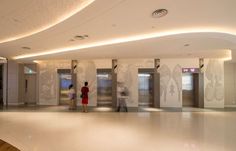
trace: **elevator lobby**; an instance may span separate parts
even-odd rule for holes
[[[0,0],[0,151],[158,151],[235,151],[236,129],[236,46],[236,0],[217,1],[211,0],[95,0]]]

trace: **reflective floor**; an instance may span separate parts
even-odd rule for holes
[[[15,146],[23,151],[235,151],[236,145],[236,112],[232,111],[228,112],[224,111],[220,111],[206,110],[202,109],[202,111],[190,112],[186,111],[182,112],[170,112],[166,111],[150,112],[130,112],[126,113],[108,112],[92,112],[88,113],[72,112],[40,112],[27,110],[27,112],[14,110],[0,112],[0,139],[1,139]]]

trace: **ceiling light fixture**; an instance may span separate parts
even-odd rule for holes
[[[85,40],[83,39],[88,38],[88,35],[78,35],[74,36],[74,39],[79,40]]]
[[[168,10],[166,9],[157,9],[159,10],[155,10],[152,14],[152,17],[155,18],[160,18],[166,16],[168,14]]]
[[[212,27],[213,28],[206,29],[200,28],[175,30],[169,31],[152,33],[136,35],[126,37],[110,39],[102,41],[99,41],[91,43],[69,47],[62,48],[49,50],[44,52],[35,53],[31,54],[21,55],[13,57],[13,59],[21,59],[35,57],[40,56],[53,54],[72,51],[77,51],[82,49],[91,48],[97,47],[110,45],[124,43],[136,41],[149,39],[154,38],[159,38],[167,36],[171,36],[183,34],[203,33],[212,33],[227,34],[236,36],[236,33],[235,33],[231,31],[214,28]]]
[[[23,49],[28,50],[32,49],[29,47],[20,47]]]

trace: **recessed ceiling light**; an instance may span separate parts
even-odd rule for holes
[[[166,9],[157,9],[159,10],[155,10],[152,14],[152,17],[155,18],[160,18],[166,16],[168,14],[168,10]]]
[[[78,40],[83,40],[85,38],[82,36],[76,35],[78,36],[73,37]]]
[[[85,34],[86,35],[78,35],[74,36],[74,39],[79,40],[84,40],[84,39],[89,37],[89,36]]]
[[[26,46],[20,48],[23,48],[21,49],[29,50],[32,48],[28,47],[24,47]]]

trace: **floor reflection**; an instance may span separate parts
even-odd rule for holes
[[[20,112],[15,111],[13,112],[0,112],[0,137],[4,140],[13,144],[18,148],[25,151],[63,151],[68,150],[75,151],[79,150],[86,151],[119,151],[123,150],[148,151],[157,151],[155,150],[167,151],[231,151],[235,150],[236,145],[234,141],[236,138],[235,123],[236,125],[236,112],[224,112],[220,111],[208,112],[169,112],[165,111],[151,112],[130,112],[126,113],[106,112],[102,112],[98,114],[98,112],[83,113],[77,112],[34,112],[36,111]],[[103,110],[107,108],[99,108]]]

